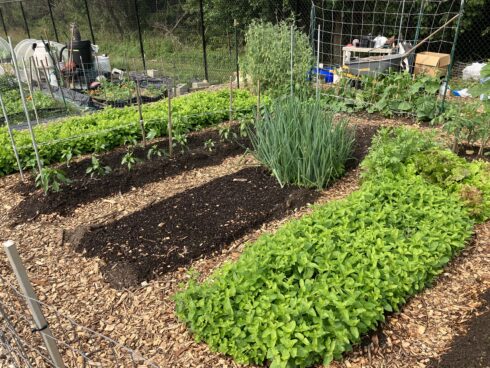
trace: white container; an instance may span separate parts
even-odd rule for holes
[[[46,70],[50,70],[54,68],[54,64],[52,59],[46,49],[46,45],[42,42],[37,42],[34,50],[33,57],[35,63],[38,69],[43,70],[43,64],[46,69]]]
[[[99,74],[111,73],[112,69],[110,63],[110,58],[106,55],[101,55],[96,57],[96,67],[98,71]]]

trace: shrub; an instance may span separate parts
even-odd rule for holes
[[[247,248],[239,260],[225,265],[203,284],[191,281],[187,289],[176,296],[176,308],[178,316],[187,323],[197,339],[206,341],[214,350],[231,355],[240,363],[263,364],[266,360],[272,361],[271,368],[286,367],[306,367],[322,361],[325,365],[360,341],[360,336],[376,327],[386,311],[397,310],[409,296],[423,289],[436,276],[455,253],[463,248],[471,235],[472,222],[457,197],[415,175],[408,175],[400,179],[386,177],[376,182],[366,182],[361,189],[344,200],[332,202],[316,209],[313,214],[289,223],[273,235],[266,235]]]
[[[345,162],[350,158],[354,141],[354,133],[345,120],[337,123],[333,122],[333,114],[325,112],[320,103],[304,101],[294,97],[289,97],[277,100],[272,104],[271,109],[267,109],[264,118],[256,123],[254,129],[250,133],[251,139],[255,154],[258,160],[271,169],[281,185],[292,184],[308,187],[324,188],[333,180],[343,175],[345,171]]]
[[[254,81],[260,81],[262,88],[266,90],[273,96],[279,96],[290,93],[290,82],[291,74],[290,70],[291,38],[291,26],[284,22],[274,25],[270,23],[254,22],[250,26],[246,35],[246,48],[243,60],[244,69],[245,73],[251,76]],[[294,30],[294,57],[293,76],[295,89],[300,90],[304,88],[307,84],[307,74],[313,64],[313,52],[309,42],[308,36],[295,27]]]
[[[81,154],[105,151],[123,145],[127,142],[141,138],[141,131],[138,123],[139,117],[137,107],[127,107],[122,109],[107,108],[100,112],[79,117],[74,117],[44,125],[35,126],[34,131],[38,142],[41,159],[47,165],[61,161],[64,153],[68,150]],[[218,91],[216,92],[200,92],[174,99],[172,107],[174,128],[176,136],[224,121],[229,118],[229,91]],[[154,132],[154,137],[167,135],[167,101],[160,102],[144,105],[143,112],[146,130]],[[17,165],[6,128],[0,128],[0,175],[5,175],[17,171]],[[15,130],[14,134],[22,165],[26,166],[33,160],[34,154],[29,131],[25,130]],[[252,116],[252,112],[256,103],[255,98],[248,92],[240,90],[234,92],[234,117],[238,118],[244,114]]]

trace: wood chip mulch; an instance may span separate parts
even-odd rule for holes
[[[0,192],[2,196],[0,207],[0,238],[14,240],[25,263],[35,289],[40,299],[83,325],[110,337],[135,350],[162,367],[208,368],[215,367],[240,367],[229,358],[211,352],[205,344],[195,343],[190,333],[175,317],[172,296],[189,277],[187,268],[182,267],[151,282],[143,282],[139,288],[117,291],[104,281],[100,270],[105,265],[99,258],[87,258],[62,243],[63,229],[70,229],[95,221],[111,221],[143,209],[155,201],[164,199],[222,176],[231,174],[256,163],[251,157],[229,157],[220,165],[192,170],[177,176],[153,183],[83,205],[66,218],[55,214],[41,216],[34,222],[20,224],[13,228],[7,226],[9,212],[22,199],[13,189],[18,176],[0,177]],[[426,367],[450,349],[453,339],[467,331],[469,321],[482,304],[481,296],[490,288],[490,222],[477,226],[474,243],[452,262],[431,288],[412,298],[400,312],[391,316],[377,333],[371,335],[341,362],[335,362],[331,367]],[[260,228],[232,243],[218,255],[193,262],[192,267],[204,278],[226,261],[237,259],[248,242],[252,241],[265,232],[276,230],[285,222],[309,212],[312,208],[305,208],[284,219],[267,223]],[[342,198],[359,188],[359,170],[354,170],[321,194],[316,204]],[[0,275],[16,286],[15,279],[5,256],[0,255]],[[5,290],[0,287],[0,300]]]

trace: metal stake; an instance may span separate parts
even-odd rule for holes
[[[31,84],[29,81],[27,74],[26,67],[24,59],[22,59],[23,66],[26,79],[27,79],[27,81],[29,92],[31,96],[31,103],[35,116],[37,126],[39,123],[39,118],[36,107],[35,102],[34,92]]]
[[[173,153],[173,137],[172,128],[173,130],[172,123],[172,106],[171,102],[172,98],[171,94],[172,92],[172,88],[171,90],[170,85],[169,83],[168,98],[168,128],[167,126],[168,131],[169,151],[169,156],[172,157]]]
[[[318,28],[317,47],[317,56],[316,85],[316,96],[317,100],[319,100],[320,94],[320,48],[321,26],[319,24]]]
[[[25,180],[23,172],[22,167],[17,149],[15,141],[10,124],[8,116],[3,100],[1,93],[0,96],[0,103],[1,107],[7,127],[12,146],[17,163],[22,181],[24,181]]]
[[[33,317],[38,332],[40,332],[49,355],[51,358],[53,363],[56,368],[63,368],[65,367],[55,339],[43,314],[35,292],[29,280],[25,266],[23,264],[16,247],[13,241],[9,240],[3,244],[7,256],[26,300],[27,305]]]
[[[294,70],[293,72],[294,64],[294,24],[292,24],[291,27],[291,45],[290,66],[291,82],[290,80],[291,86],[290,85],[291,90],[291,96],[295,95],[294,94]]]
[[[41,173],[42,169],[42,165],[39,154],[35,136],[32,126],[26,102],[21,80],[16,57],[13,48],[12,41],[10,37],[8,37],[8,41],[10,49],[12,56],[12,60],[14,67],[20,91],[23,108],[25,113],[32,142],[33,146],[39,171]]]

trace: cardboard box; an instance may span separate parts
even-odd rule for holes
[[[437,76],[441,77],[447,74],[448,65],[450,64],[451,58],[449,54],[430,52],[421,52],[416,55],[414,70],[414,74],[418,75],[420,74],[424,74],[437,77]]]

